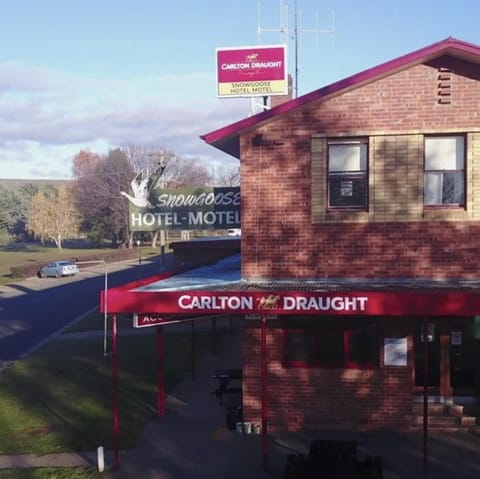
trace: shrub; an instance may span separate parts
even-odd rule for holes
[[[79,261],[104,261],[107,263],[112,263],[121,261],[134,259],[138,257],[138,253],[135,249],[131,249],[123,248],[124,249],[110,250],[103,252],[97,252],[85,255],[82,254],[80,258],[71,257],[63,258],[74,262]],[[17,265],[10,268],[11,276],[12,278],[19,279],[37,275],[42,266],[46,265],[46,261],[38,261]]]

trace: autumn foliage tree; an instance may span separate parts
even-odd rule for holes
[[[27,229],[43,242],[47,239],[53,240],[59,250],[62,251],[62,244],[64,240],[77,237],[79,228],[80,217],[75,205],[69,185],[61,185],[58,190],[46,189],[40,190],[33,196],[28,214]]]

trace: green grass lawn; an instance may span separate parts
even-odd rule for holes
[[[100,444],[107,450],[113,450],[113,432],[112,417],[113,401],[112,356],[103,356],[103,337],[81,340],[52,340],[39,350],[9,367],[0,374],[0,454],[16,454],[31,453],[39,455],[57,452],[76,451],[95,451]],[[157,378],[156,357],[156,336],[152,329],[151,334],[132,336],[119,336],[119,371],[120,449],[131,449],[137,442],[146,424],[156,416],[156,382]],[[188,327],[185,331],[165,330],[165,386],[167,394],[181,379],[191,379],[191,334]],[[42,468],[7,470],[0,470],[0,479],[97,479],[104,477],[93,468],[78,467],[74,468]],[[211,330],[195,332],[196,361],[204,354],[211,354]],[[218,325],[218,346],[222,345],[221,338],[231,331],[228,322]],[[97,321],[91,325],[103,325],[99,313],[92,313],[85,321]]]
[[[104,248],[63,248],[61,252],[55,246],[43,246],[39,243],[25,243],[9,249],[4,248],[0,249],[0,284],[4,284],[12,281],[10,269],[15,266],[31,263],[36,263],[45,264],[51,261],[59,259],[67,259],[78,258],[80,262],[82,257],[96,255],[100,257],[108,251],[118,251],[114,249]],[[143,245],[141,251],[142,258],[147,258],[161,253],[159,248],[153,249],[151,246]]]
[[[100,331],[104,331],[104,315],[99,313],[97,309],[88,313],[84,316],[78,321],[69,327],[67,332],[80,332],[93,331],[95,330]],[[117,314],[117,329],[131,329],[133,326],[133,317],[129,314]],[[108,322],[109,324],[111,320],[109,318]]]
[[[10,274],[10,267],[31,262],[46,262],[58,259],[77,257],[84,255],[89,255],[96,252],[100,253],[106,251],[106,249],[93,249],[63,248],[61,253],[55,246],[43,246],[39,243],[26,243],[14,248],[8,249],[4,248],[0,249],[0,275]]]
[[[4,470],[0,470],[0,479],[99,479],[103,476],[92,468],[80,467],[74,468],[44,468],[26,469]]]
[[[43,454],[62,451],[93,451],[101,444],[107,449],[113,448],[112,425],[112,357],[103,357],[103,339],[97,338],[85,340],[60,340],[52,341],[32,355],[8,368],[0,376],[0,453],[28,453]],[[156,334],[135,336],[119,336],[120,400],[120,447],[125,450],[135,445],[146,423],[155,416],[156,392]],[[170,332],[165,334],[165,382],[167,391],[183,378],[191,375],[191,336],[189,332]],[[210,331],[197,331],[195,338],[195,348],[198,355],[209,351],[211,336]]]

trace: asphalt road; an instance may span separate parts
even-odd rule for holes
[[[8,363],[21,358],[40,345],[52,335],[88,311],[100,305],[100,292],[105,286],[105,265],[80,265],[81,272],[74,277],[52,278],[30,278],[19,282],[0,285],[0,370]],[[107,265],[107,283],[109,288],[121,285],[131,281],[155,275],[163,272],[159,256],[149,260],[143,260],[141,264],[135,261]],[[172,268],[172,255],[165,255],[164,269]]]

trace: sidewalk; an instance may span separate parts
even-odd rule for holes
[[[228,345],[223,344],[220,352],[216,356],[210,355],[199,362],[195,381],[187,379],[177,386],[167,398],[166,406],[167,412],[166,416],[155,421],[147,427],[143,436],[136,448],[121,455],[120,470],[105,475],[106,478],[125,479],[139,478],[146,479],[210,479],[215,478],[244,479],[262,477],[260,436],[246,436],[227,429],[225,422],[225,409],[219,405],[218,399],[210,393],[217,387],[217,382],[210,377],[213,371],[220,368],[241,368],[239,323],[235,323],[234,336],[227,334],[225,340]]]

